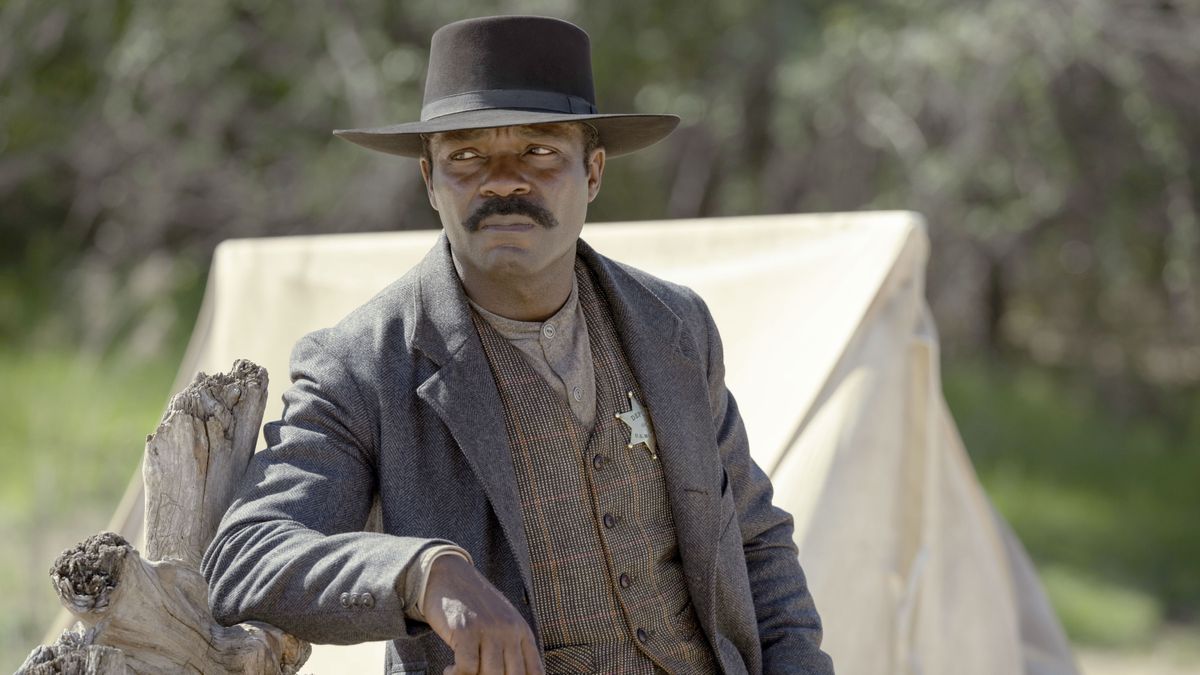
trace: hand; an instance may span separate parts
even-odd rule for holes
[[[466,560],[456,555],[443,555],[436,558],[430,568],[422,605],[428,625],[453,649],[455,663],[444,671],[444,675],[545,675],[533,634],[525,620],[500,592]]]

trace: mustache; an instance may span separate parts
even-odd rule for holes
[[[529,218],[539,225],[547,229],[557,227],[559,223],[553,214],[543,207],[523,197],[518,196],[504,197],[495,196],[487,199],[464,221],[464,228],[470,232],[478,231],[484,218],[494,215],[521,215]]]

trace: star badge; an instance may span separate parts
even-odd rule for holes
[[[632,391],[627,394],[632,408],[628,412],[615,414],[615,418],[620,420],[630,427],[630,440],[627,446],[631,450],[638,444],[644,444],[653,459],[657,459],[656,445],[654,435],[645,409],[637,399]]]

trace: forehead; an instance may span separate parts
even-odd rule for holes
[[[565,123],[506,126],[502,127],[454,131],[431,134],[431,140],[436,143],[480,142],[490,140],[501,136],[510,134],[523,139],[545,139],[566,140],[579,139],[582,135],[577,123]]]

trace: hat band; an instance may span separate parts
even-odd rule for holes
[[[450,114],[486,109],[529,109],[572,114],[597,114],[597,109],[594,104],[581,97],[559,93],[534,90],[497,89],[468,92],[440,98],[423,105],[420,120],[427,121]]]

